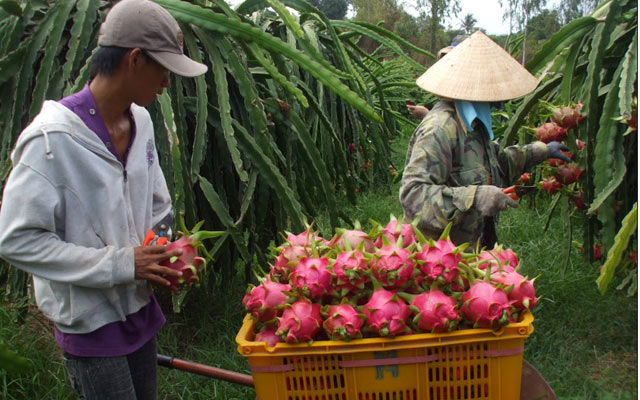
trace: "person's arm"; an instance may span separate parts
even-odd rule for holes
[[[174,275],[178,272],[157,264],[163,260],[181,253],[168,252],[161,246],[118,248],[114,246],[86,247],[63,241],[57,233],[60,225],[74,220],[71,218],[63,218],[59,213],[71,199],[62,199],[61,192],[46,177],[24,164],[18,164],[11,173],[5,186],[0,213],[0,256],[12,265],[36,276],[53,281],[95,288],[106,288],[121,284],[131,283],[136,279],[146,279],[162,284],[169,284],[161,275]],[[76,218],[84,218],[82,209],[78,209]],[[96,234],[87,230],[86,235]]]
[[[498,160],[505,179],[504,185],[509,186],[514,184],[522,174],[541,162],[549,158],[549,151],[546,144],[538,141],[523,146],[515,145],[504,148],[502,148],[495,142],[491,143],[498,155]]]
[[[455,187],[447,186],[447,181],[452,169],[452,150],[446,129],[452,130],[448,135],[455,135],[455,123],[443,128],[424,124],[421,132],[417,132],[417,137],[412,149],[410,158],[404,170],[400,192],[400,199],[406,216],[410,221],[418,217],[420,228],[436,231],[442,231],[450,221],[455,225],[460,222],[466,212],[472,207],[477,186]]]
[[[547,144],[537,141],[523,146],[517,145],[510,146],[503,149],[495,142],[491,143],[498,155],[498,161],[505,176],[506,180],[505,185],[511,185],[517,181],[522,173],[526,172],[536,165],[550,158],[559,158],[566,162],[570,162],[569,158],[560,152],[569,150],[566,146],[557,142],[552,142]]]

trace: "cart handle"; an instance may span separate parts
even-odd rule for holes
[[[253,377],[249,375],[227,370],[213,367],[206,365],[179,359],[167,355],[157,354],[157,364],[164,367],[190,372],[196,374],[226,381],[254,388]]]

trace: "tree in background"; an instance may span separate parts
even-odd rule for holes
[[[548,39],[555,33],[560,30],[561,26],[559,19],[558,10],[552,10],[544,9],[537,15],[531,18],[527,27],[527,35],[530,40],[541,41]]]
[[[509,19],[510,25],[510,36],[513,31],[513,22],[517,23],[519,32],[524,32],[524,41],[526,44],[527,36],[527,27],[532,16],[541,11],[546,4],[546,0],[499,0],[500,7],[506,9],[502,19]],[[526,46],[523,46],[522,53],[522,64],[525,63],[527,55]]]
[[[561,24],[562,25],[567,24],[573,20],[591,14],[595,9],[599,1],[597,0],[561,0],[557,8]]]
[[[469,13],[465,15],[464,19],[461,19],[461,25],[464,30],[466,34],[470,34],[474,32],[476,29],[475,25],[477,21],[473,16],[473,15]]]
[[[415,6],[421,17],[426,19],[427,15],[430,19],[429,23],[430,43],[429,50],[435,53],[441,47],[438,43],[438,30],[442,29],[441,24],[445,17],[456,16],[460,10],[459,0],[418,0]]]
[[[330,19],[339,20],[343,20],[347,13],[349,5],[352,2],[349,0],[309,0],[310,3],[316,7],[321,11]]]

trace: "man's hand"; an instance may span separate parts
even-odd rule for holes
[[[480,185],[477,189],[474,201],[474,206],[482,216],[486,217],[495,215],[499,212],[505,210],[509,207],[517,208],[519,206],[518,202],[508,196],[507,194],[503,193],[502,189],[492,185]]]
[[[169,286],[170,282],[163,277],[169,276],[180,277],[182,273],[167,267],[161,266],[159,263],[172,257],[176,257],[182,255],[182,249],[176,249],[167,251],[165,246],[155,245],[151,246],[140,246],[134,248],[135,274],[135,279],[146,280],[157,283],[164,286]]]
[[[410,115],[415,118],[419,119],[423,119],[428,113],[430,110],[426,107],[418,105],[407,105],[407,109]]]
[[[554,141],[547,143],[547,147],[549,151],[549,158],[559,159],[567,163],[571,163],[571,159],[561,152],[570,150],[564,144]]]

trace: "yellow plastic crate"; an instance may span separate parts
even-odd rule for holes
[[[349,342],[333,341],[317,341],[310,345],[302,344],[292,345],[281,343],[269,348],[264,342],[254,342],[254,321],[247,315],[236,337],[239,353],[247,358],[253,375],[258,400],[460,400],[464,399],[485,400],[515,400],[520,398],[520,391],[524,342],[533,331],[533,316],[527,312],[519,322],[510,324],[498,331],[486,329],[471,329],[442,334],[420,334],[397,337],[393,339],[381,338],[362,339]]]

